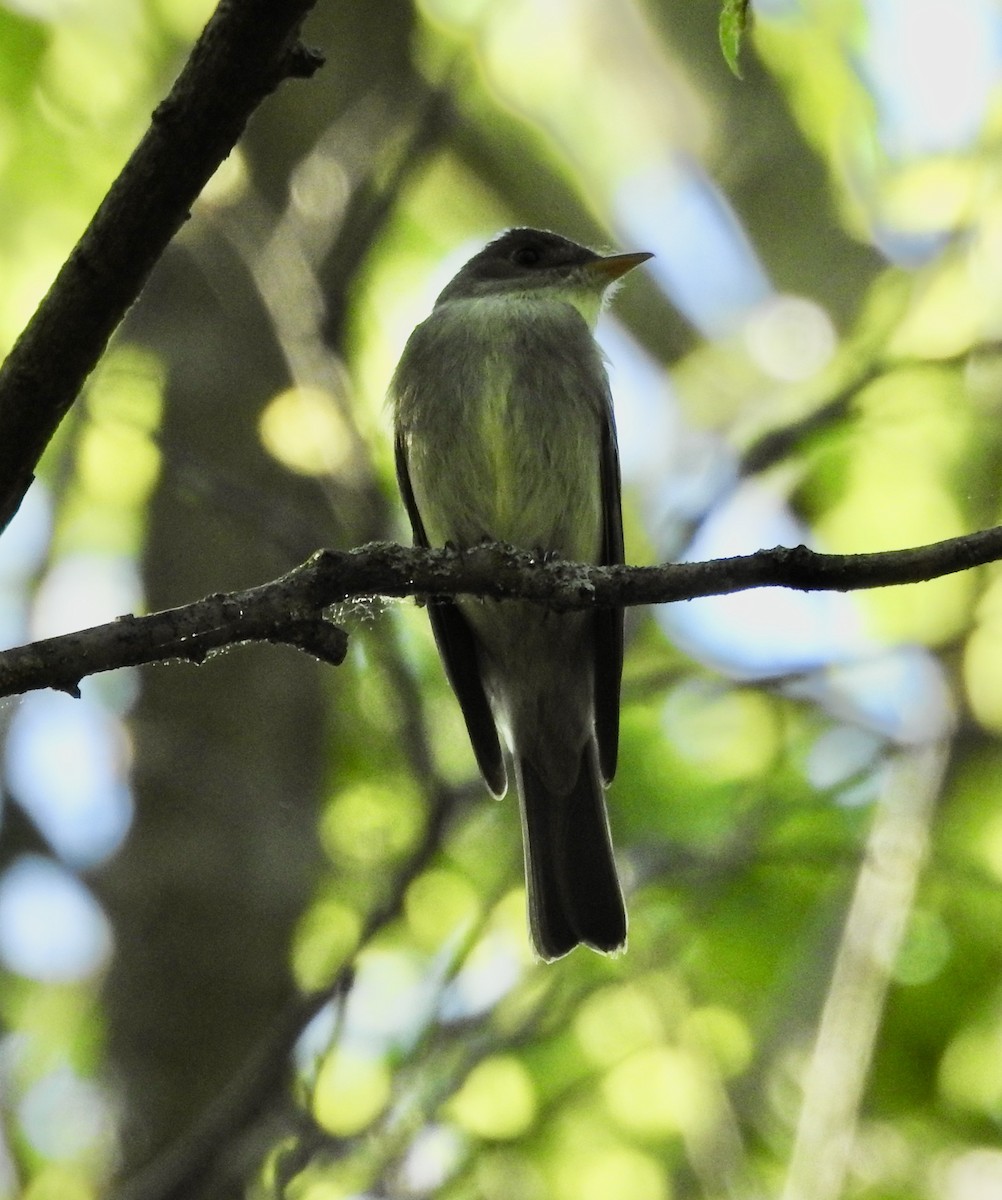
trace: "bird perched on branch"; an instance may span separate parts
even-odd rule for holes
[[[642,253],[603,256],[553,233],[521,228],[503,233],[467,262],[438,297],[431,314],[411,334],[391,384],[398,480],[417,545],[468,548],[486,540],[505,542],[543,556],[597,564],[623,562],[619,461],[611,397],[603,359],[591,332],[612,284],[651,255]],[[623,644],[623,610],[558,613],[531,602],[461,598],[430,601],[429,616],[446,671],[462,709],[479,767],[491,792],[503,796],[508,780],[502,745],[509,751],[520,798],[531,936],[539,956],[551,961],[581,943],[607,953],[625,946],[627,919],[613,854],[603,791],[616,769]]]

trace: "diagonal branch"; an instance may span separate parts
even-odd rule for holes
[[[1002,525],[913,549],[852,555],[821,554],[804,547],[779,547],[728,559],[647,567],[600,567],[556,561],[543,562],[526,553],[491,542],[467,551],[411,549],[379,542],[348,552],[322,550],[281,578],[245,591],[214,595],[188,605],[143,617],[125,616],[105,625],[36,642],[0,653],[0,697],[46,687],[77,694],[80,680],[87,675],[127,666],[178,659],[200,664],[210,653],[252,640],[294,645],[335,666],[344,659],[348,636],[329,617],[330,606],[382,597],[467,595],[544,603],[559,611],[666,603],[775,585],[803,591],[846,591],[921,582],[1002,559]]]
[[[354,981],[351,967],[346,967],[324,988],[296,999],[279,1015],[272,1029],[253,1051],[226,1087],[208,1107],[187,1135],[171,1145],[150,1164],[113,1192],[114,1200],[186,1200],[206,1194],[205,1188],[219,1159],[262,1113],[276,1094],[283,1088],[291,1070],[290,1059],[299,1037],[327,1003],[345,1003]]]
[[[299,27],[315,0],[222,0],[203,32],[170,93],[155,111],[150,125],[0,370],[0,531],[7,526],[30,483],[39,458],[126,311],[213,172],[232,149],[254,109],[286,77],[311,75],[322,63],[321,57],[298,43]]]
[[[844,1194],[856,1146],[861,1104],[891,981],[891,972],[903,942],[929,844],[930,831],[948,760],[946,744],[934,742],[892,756],[884,773],[881,792],[840,941],[811,1057],[804,1074],[802,1102],[782,1200],[838,1200]]]

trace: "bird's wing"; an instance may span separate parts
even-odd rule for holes
[[[477,762],[487,784],[494,795],[502,797],[507,787],[507,776],[497,730],[481,677],[474,635],[468,623],[452,600],[437,599],[428,601],[428,611],[433,633],[449,679],[461,707]],[[408,469],[406,439],[398,432],[395,441],[395,455],[398,484],[412,527],[415,544],[427,548],[429,543],[414,496]]]
[[[618,752],[620,697],[623,657],[623,609],[617,608],[596,610],[595,711],[595,725],[601,773],[606,784],[611,781],[616,771]],[[603,532],[601,562],[604,566],[624,562],[624,548],[621,507],[621,483],[617,440],[610,394],[606,391],[603,413],[601,448],[601,478],[603,517]]]

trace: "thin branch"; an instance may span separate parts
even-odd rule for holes
[[[881,352],[871,360],[860,362],[838,390],[819,406],[781,427],[767,431],[748,447],[741,456],[738,469],[741,477],[762,472],[783,461],[802,448],[814,434],[827,429],[847,417],[856,398],[873,382],[893,372],[915,367],[929,367],[929,360],[908,358],[888,358]],[[936,367],[960,369],[968,365],[979,356],[997,357],[1002,350],[1002,345],[997,339],[976,344],[955,355],[936,360]]]
[[[352,968],[342,969],[327,987],[295,999],[279,1017],[269,1033],[248,1057],[240,1070],[203,1113],[192,1130],[114,1192],[114,1200],[185,1200],[202,1193],[202,1186],[211,1175],[223,1151],[256,1120],[285,1084],[291,1070],[290,1057],[297,1041],[312,1019],[331,1001],[345,1003],[354,979]]]
[[[339,666],[347,651],[347,635],[320,616],[301,616],[287,608],[286,592],[275,584],[254,589],[253,598],[247,605],[242,598],[250,593],[211,596],[195,603],[143,617],[123,616],[108,624],[35,642],[0,654],[0,681],[12,685],[4,696],[44,686],[79,696],[79,682],[84,676],[121,667],[178,660],[200,665],[213,651],[252,641],[265,641],[297,646],[323,661]]]
[[[0,530],[4,529],[21,502],[39,458],[167,244],[187,218],[191,206],[214,171],[234,146],[254,108],[286,77],[312,75],[323,59],[297,42],[300,25],[316,0],[222,0],[192,51],[169,96],[156,108],[150,125],[0,370]]]
[[[803,591],[848,591],[926,581],[1002,559],[1002,525],[989,529],[912,549],[853,555],[820,554],[805,547],[779,547],[728,559],[647,567],[600,567],[540,559],[490,542],[468,551],[411,549],[378,542],[349,552],[322,550],[281,578],[245,591],[214,595],[188,605],[142,617],[126,616],[104,625],[35,642],[0,653],[0,697],[48,687],[76,694],[82,677],[120,667],[179,659],[199,664],[211,653],[249,640],[292,644],[335,666],[343,660],[348,636],[330,620],[326,610],[342,603],[381,597],[468,595],[544,603],[558,611],[666,603],[775,585]]]

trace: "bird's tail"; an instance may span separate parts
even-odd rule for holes
[[[606,953],[622,949],[626,940],[626,912],[614,860],[596,751],[593,741],[584,748],[575,785],[563,795],[548,788],[527,757],[515,757],[522,816],[530,928],[537,954],[548,961],[559,958],[581,943]]]

